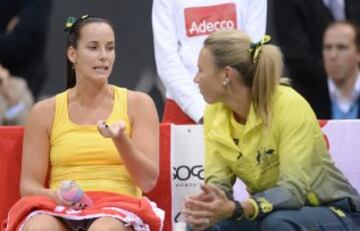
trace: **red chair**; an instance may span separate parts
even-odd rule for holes
[[[22,150],[23,132],[24,131],[23,127],[17,126],[0,126],[0,224],[6,218],[9,208],[20,198],[19,189]]]

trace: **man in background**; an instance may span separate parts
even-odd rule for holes
[[[33,104],[33,98],[31,93],[28,88],[26,81],[22,78],[11,76],[7,69],[0,65],[0,125],[24,125],[26,117],[31,108]]]
[[[350,20],[358,24],[360,23],[360,0],[273,0],[273,11],[275,31],[277,36],[277,41],[283,52],[289,76],[292,81],[292,85],[298,92],[304,96],[311,105],[319,119],[328,119],[327,115],[323,113],[324,101],[328,97],[327,84],[327,79],[322,58],[322,50],[323,34],[327,25],[334,21]]]
[[[327,117],[333,119],[353,119],[360,118],[360,102],[359,98],[360,92],[360,71],[359,67],[360,61],[360,30],[358,26],[349,22],[341,21],[343,22],[335,22],[329,25],[325,31],[323,42],[323,56],[324,64],[328,79],[327,78],[328,96],[327,101],[323,103],[322,113]]]

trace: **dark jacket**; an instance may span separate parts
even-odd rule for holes
[[[329,94],[327,89],[326,76],[322,61],[322,43],[323,33],[327,25],[334,20],[331,13],[322,0],[273,0],[273,7],[274,23],[277,40],[284,54],[286,67],[287,66],[293,87],[303,95],[310,103],[319,119],[330,119],[330,104],[326,103],[327,98],[329,101]],[[360,0],[345,0],[345,12],[347,20],[360,24]]]
[[[0,63],[9,70],[11,74],[25,78],[32,92],[35,96],[39,93],[47,75],[46,71],[45,54],[46,40],[48,32],[48,25],[50,20],[51,0],[2,0],[0,3]],[[6,30],[9,23],[16,15],[20,19],[12,31],[8,32]]]

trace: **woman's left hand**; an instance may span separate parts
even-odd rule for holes
[[[126,128],[125,122],[121,120],[109,125],[104,121],[98,121],[97,123],[97,127],[100,133],[103,137],[110,138],[116,138],[121,136],[124,132]]]
[[[233,211],[233,202],[229,200],[226,196],[225,192],[213,185],[208,184],[201,186],[202,193],[194,197],[190,197],[186,198],[184,204],[184,208],[182,212],[186,216],[186,221],[190,226],[194,230],[203,230],[208,228],[218,222],[226,218],[230,217]]]

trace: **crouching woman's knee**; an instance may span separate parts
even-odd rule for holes
[[[297,230],[296,228],[296,224],[294,224],[290,218],[286,215],[286,211],[275,211],[265,217],[261,222],[261,230],[267,230],[286,231],[290,231]]]

